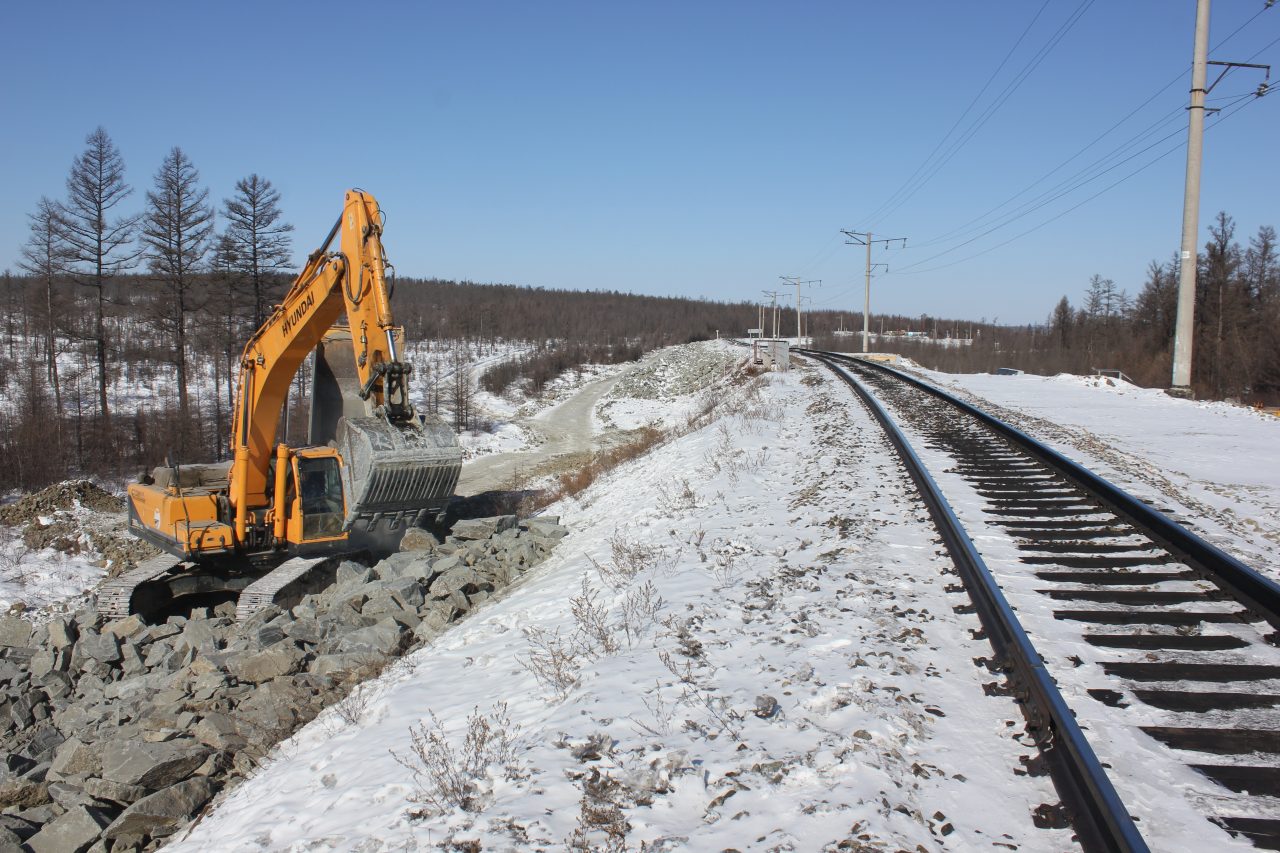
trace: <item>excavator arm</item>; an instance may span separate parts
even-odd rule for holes
[[[381,240],[382,218],[376,199],[361,190],[347,191],[342,213],[322,246],[313,253],[276,310],[247,344],[243,353],[231,444],[233,462],[228,478],[236,541],[247,542],[254,511],[274,504],[276,535],[283,534],[282,481],[272,482],[272,460],[283,461],[274,444],[289,385],[301,365],[345,312],[351,332],[358,394],[365,404],[365,418],[346,418],[336,438],[344,457],[348,527],[358,520],[367,529],[388,513],[399,519],[439,509],[455,487],[461,457],[452,434],[418,417],[407,394],[411,366],[401,361],[396,346],[404,334],[394,323],[386,277],[387,264]],[[330,252],[335,238],[339,240],[338,252]]]
[[[281,303],[248,342],[243,352],[230,443],[231,463],[164,465],[129,485],[129,529],[176,557],[149,564],[112,582],[113,611],[126,615],[151,595],[174,596],[178,587],[244,589],[238,580],[277,564],[288,577],[278,583],[294,583],[291,557],[394,550],[404,529],[444,510],[457,484],[462,454],[452,431],[437,418],[419,416],[409,398],[410,366],[399,358],[404,339],[391,311],[379,205],[368,192],[348,190],[342,212],[321,247],[311,254]],[[307,356],[343,352],[351,365],[324,395],[340,399],[338,415],[313,398],[313,428],[309,446],[294,448],[275,440],[293,378]],[[170,574],[183,561],[195,562],[189,574]],[[168,583],[168,593],[154,593]]]

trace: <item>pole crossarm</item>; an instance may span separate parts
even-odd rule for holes
[[[880,243],[886,246],[900,241],[904,249],[908,238],[873,238],[872,232],[856,232],[841,228],[841,233],[847,237],[846,244],[866,246],[866,280],[864,294],[864,308],[863,353],[869,352],[870,283],[872,271],[875,266],[884,266],[887,273],[888,269],[886,264],[872,263],[871,258],[871,252],[873,244]]]
[[[822,280],[802,280],[797,276],[779,276],[786,284],[796,287],[797,339],[797,344],[802,344],[803,332],[801,309],[801,287],[804,285],[821,285]]]
[[[1270,65],[1262,64],[1207,60],[1205,64],[1222,67],[1222,71],[1214,81],[1205,88],[1205,94],[1209,94],[1224,77],[1234,68],[1247,68],[1260,69],[1264,71],[1264,80],[1259,86],[1258,95],[1265,94],[1269,87]]]

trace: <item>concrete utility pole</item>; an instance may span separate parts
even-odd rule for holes
[[[887,273],[888,269],[886,264],[873,264],[871,260],[871,249],[873,243],[883,243],[887,246],[891,243],[901,241],[904,248],[907,238],[882,238],[873,240],[871,232],[855,232],[842,229],[841,232],[847,236],[846,244],[857,245],[864,245],[866,249],[866,279],[864,297],[863,353],[869,353],[869,323],[870,283],[872,270],[876,266],[884,266]]]
[[[821,285],[821,280],[800,280],[798,276],[778,276],[789,285],[796,286],[797,340],[798,347],[803,345],[801,338],[803,337],[802,328],[801,305],[801,289],[802,285],[811,284]]]
[[[1191,396],[1191,374],[1194,331],[1194,311],[1196,280],[1196,252],[1203,137],[1207,53],[1208,49],[1210,0],[1198,0],[1193,55],[1191,97],[1190,104],[1183,220],[1180,259],[1180,275],[1176,318],[1171,393],[1180,396]]]
[[[1187,156],[1181,248],[1179,257],[1180,269],[1171,386],[1169,390],[1170,395],[1190,398],[1193,394],[1191,383],[1193,356],[1199,200],[1203,145],[1204,120],[1206,112],[1217,112],[1205,108],[1205,98],[1232,68],[1250,68],[1263,70],[1266,76],[1255,93],[1256,98],[1268,92],[1270,65],[1212,61],[1207,60],[1210,17],[1210,0],[1198,0],[1193,50],[1192,81],[1190,95]],[[1223,71],[1212,84],[1207,84],[1207,65],[1221,66]],[[1270,8],[1276,0],[1268,0],[1266,8]]]
[[[777,340],[778,334],[778,324],[777,297],[782,293],[775,291],[762,291],[765,296],[771,297],[772,327],[772,338]]]

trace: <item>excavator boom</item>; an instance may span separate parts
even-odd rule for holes
[[[439,419],[419,415],[409,397],[411,366],[400,359],[405,339],[391,312],[380,208],[370,193],[347,191],[342,213],[320,248],[314,251],[275,311],[247,342],[242,356],[230,445],[231,464],[166,466],[129,488],[130,528],[180,559],[196,561],[233,557],[248,565],[271,565],[289,557],[358,550],[393,550],[405,528],[442,512],[454,492],[461,466],[461,452],[454,435]],[[312,418],[311,447],[292,448],[275,440],[292,380],[305,359],[320,349],[348,359],[330,395],[342,400],[341,414]]]

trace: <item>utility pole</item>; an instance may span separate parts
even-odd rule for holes
[[[857,232],[841,229],[841,233],[845,234],[848,238],[845,244],[856,245],[864,245],[866,249],[866,274],[864,299],[863,353],[869,353],[869,324],[870,284],[872,271],[875,266],[883,266],[888,271],[887,264],[873,264],[871,260],[871,252],[873,243],[883,243],[887,246],[891,243],[901,241],[903,249],[908,238],[885,238],[873,239],[871,232]]]
[[[1193,55],[1191,97],[1189,109],[1189,123],[1180,264],[1180,275],[1176,317],[1171,394],[1191,397],[1191,373],[1194,330],[1194,309],[1196,282],[1196,247],[1198,232],[1198,216],[1203,136],[1206,71],[1209,31],[1209,0],[1198,0]]]
[[[772,301],[771,305],[772,317],[772,338],[777,340],[778,334],[778,326],[777,297],[782,294],[776,291],[762,291],[765,296],[771,297]]]
[[[797,276],[779,276],[785,283],[796,287],[797,339],[797,346],[803,346],[802,337],[801,292],[802,285],[813,284],[821,285],[821,280],[802,280]]]
[[[801,301],[805,304],[808,305],[813,303],[813,298],[809,296],[804,296]],[[806,335],[805,330],[806,326],[802,326],[800,331],[801,333],[801,338],[808,341],[808,336]],[[810,320],[811,323],[811,317]]]
[[[1190,93],[1187,156],[1181,248],[1179,258],[1179,282],[1170,395],[1190,398],[1193,394],[1191,383],[1194,336],[1194,319],[1197,265],[1198,219],[1206,96],[1232,68],[1253,68],[1266,70],[1266,77],[1254,95],[1259,97],[1267,93],[1270,67],[1266,65],[1228,62],[1215,62],[1207,60],[1210,20],[1210,0],[1198,0],[1193,48],[1192,81]],[[1222,66],[1224,70],[1212,84],[1206,86],[1208,65]],[[1275,0],[1268,0],[1268,9]]]

